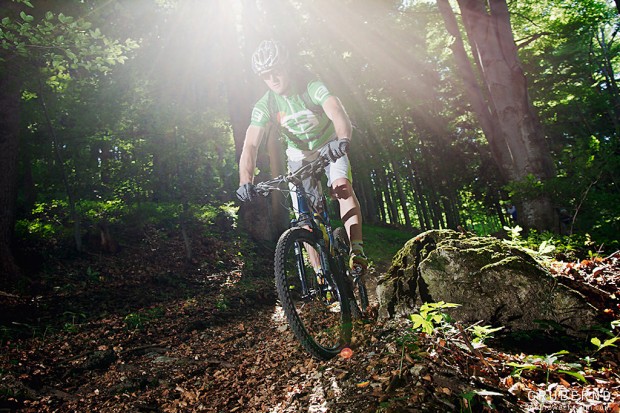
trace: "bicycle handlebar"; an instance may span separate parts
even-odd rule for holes
[[[261,182],[255,185],[255,189],[258,195],[267,196],[272,191],[281,189],[278,187],[283,183],[292,183],[296,185],[300,184],[300,182],[309,177],[313,176],[323,169],[330,161],[328,158],[322,157],[318,157],[318,158],[301,167],[295,171],[287,174],[288,175],[281,175],[273,179]]]

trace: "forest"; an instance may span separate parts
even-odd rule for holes
[[[131,324],[131,336],[148,331],[145,325],[161,319],[159,300],[184,299],[174,316],[184,313],[199,332],[230,319],[245,338],[259,333],[231,311],[245,302],[260,306],[274,297],[270,282],[250,276],[251,288],[237,278],[270,266],[272,246],[288,225],[290,211],[280,199],[240,205],[235,195],[239,183],[238,164],[253,105],[267,89],[251,69],[251,55],[263,39],[278,39],[292,51],[296,64],[317,75],[342,102],[354,126],[351,160],[354,186],[363,210],[369,257],[380,272],[388,268],[393,254],[411,236],[430,230],[453,230],[482,237],[511,238],[534,249],[552,244],[558,260],[596,263],[620,249],[620,42],[620,5],[617,0],[542,0],[528,3],[508,0],[207,0],[5,0],[0,3],[0,290],[3,301],[0,342],[7,349],[24,337],[50,341],[47,329],[64,333],[51,360],[76,361],[81,349],[60,347],[81,324],[84,344],[101,332],[85,325],[117,313],[121,321],[109,321],[110,331],[119,332]],[[65,403],[75,409],[80,404],[67,388],[36,397],[46,389],[32,366],[27,385],[16,385],[4,364],[0,369],[0,410],[22,407],[37,411],[44,404]],[[274,129],[260,149],[256,181],[284,173],[284,151]],[[166,393],[130,407],[144,411],[197,411],[202,391],[183,388],[183,404]],[[136,340],[122,349],[103,344],[100,352],[129,358],[151,346],[157,351],[175,345],[159,340],[157,345]],[[198,314],[201,299],[188,299],[199,277],[205,277],[212,313],[203,321]],[[205,367],[184,364],[183,375],[230,369],[232,361],[212,356]],[[39,370],[62,381],[90,369],[72,365],[63,375],[40,363]],[[146,377],[114,391],[118,394],[143,390],[162,377]],[[233,278],[244,287],[229,298],[221,289]],[[113,295],[113,289],[130,282],[133,295]],[[317,365],[302,358],[293,370],[310,371]],[[267,400],[256,401],[251,411],[297,411],[265,408]],[[109,292],[90,300],[76,291]],[[43,306],[37,298],[51,292],[57,297]],[[194,329],[182,330],[187,341],[195,339]],[[236,411],[222,398],[220,411]],[[384,255],[381,244],[399,244]],[[615,285],[610,278],[598,287]],[[27,321],[14,318],[26,311]]]
[[[259,3],[135,1],[93,2],[11,2],[3,5],[2,36],[2,161],[0,245],[4,278],[19,271],[13,255],[16,242],[33,237],[71,238],[78,251],[86,233],[99,225],[126,225],[136,217],[159,212],[180,223],[206,215],[207,206],[219,207],[235,200],[236,165],[252,105],[265,90],[249,67],[250,55],[262,38],[279,38],[341,98],[354,123],[356,143],[351,151],[356,192],[360,194],[365,222],[419,229],[464,227],[481,234],[494,233],[509,225],[505,208],[513,203],[519,212],[517,222],[522,228],[565,235],[586,234],[611,249],[619,229],[617,176],[620,97],[618,86],[618,9],[606,1],[538,2],[535,6],[511,3],[485,16],[484,24],[495,36],[481,34],[480,2],[472,2],[458,15],[447,2],[367,1],[357,4],[314,1],[307,4],[282,1]],[[265,157],[259,169],[277,170],[278,156]]]

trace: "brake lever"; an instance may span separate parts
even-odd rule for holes
[[[255,190],[258,195],[261,196],[265,197],[268,196],[271,191],[270,189],[265,187],[259,186],[255,186]]]

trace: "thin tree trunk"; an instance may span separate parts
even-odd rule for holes
[[[379,186],[380,182],[380,178],[378,174],[376,168],[371,175],[374,177],[374,185],[373,183],[375,204],[377,205],[377,209],[379,216],[379,221],[383,223],[387,223],[387,216],[385,208],[385,202],[383,198],[383,189]]]
[[[408,230],[412,228],[411,218],[408,210],[406,198],[401,179],[395,168],[395,163],[393,160],[389,162],[394,173],[395,180],[398,197],[400,202],[401,206],[402,213],[405,221],[405,225]]]
[[[418,216],[420,224],[422,230],[427,230],[431,228],[431,223],[429,217],[428,210],[423,188],[420,182],[418,172],[416,168],[412,166],[411,169],[411,180],[413,189],[416,199],[416,206],[418,209]],[[410,154],[410,164],[414,165],[413,159],[412,159]]]
[[[77,251],[82,251],[81,224],[76,208],[75,196],[74,196],[72,187],[69,183],[68,175],[66,171],[66,167],[62,155],[60,147],[60,143],[55,132],[44,97],[43,87],[41,81],[39,84],[39,98],[44,114],[49,132],[52,139],[55,155],[61,171],[62,180],[68,200],[70,212],[70,215],[73,221],[75,246]]]
[[[270,209],[272,222],[270,226],[272,232],[271,239],[275,240],[279,238],[280,234],[286,230],[290,223],[289,215],[290,211],[286,206],[286,197],[280,192],[272,193]],[[268,133],[271,135],[267,143],[267,148],[269,156],[271,177],[275,177],[284,174],[286,170],[283,154],[282,142],[278,138],[274,127],[269,129]]]
[[[377,207],[375,203],[375,198],[373,188],[370,177],[370,171],[361,165],[366,165],[366,162],[354,162],[354,165],[357,165],[357,172],[354,176],[354,180],[353,184],[355,188],[359,200],[362,206],[363,221],[372,224],[376,223],[378,220],[377,215]]]
[[[396,201],[396,197],[394,192],[393,183],[391,175],[393,175],[389,171],[385,171],[384,180],[385,178],[386,194],[388,200],[389,198],[389,202],[387,202],[389,208],[390,214],[391,223],[395,225],[400,225],[400,218]]]
[[[387,179],[384,172],[383,167],[379,167],[374,171],[377,175],[377,188],[379,193],[378,198],[380,204],[383,210],[383,220],[386,224],[395,222],[390,205],[391,201],[389,194],[389,191],[387,187]]]
[[[426,211],[423,210],[423,207],[420,199],[420,195],[417,190],[414,189],[412,192],[415,208],[418,219],[418,223],[420,230],[424,231],[428,228],[426,224],[426,219],[425,215]],[[416,183],[414,182],[415,178],[411,173],[410,178],[412,188],[415,188]]]
[[[611,119],[617,134],[620,135],[620,89],[618,85],[611,60],[611,54],[608,43],[606,39],[604,30],[601,30],[597,38],[600,47],[602,51],[602,61],[600,64],[602,73],[603,73],[606,80],[607,86],[605,90],[610,96],[610,101],[613,103],[609,109]]]
[[[20,274],[19,269],[15,262],[11,247],[15,218],[15,205],[17,190],[20,113],[20,89],[17,66],[9,59],[4,63],[4,67],[0,74],[0,285],[14,282]]]

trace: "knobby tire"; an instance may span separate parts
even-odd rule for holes
[[[291,330],[302,345],[313,356],[322,360],[331,359],[350,343],[352,326],[350,309],[342,275],[326,274],[324,281],[317,277],[309,261],[307,251],[304,245],[311,245],[318,251],[319,242],[313,233],[303,228],[295,227],[289,229],[282,234],[277,244],[274,264],[276,289]],[[301,279],[305,282],[306,289],[304,290]]]

